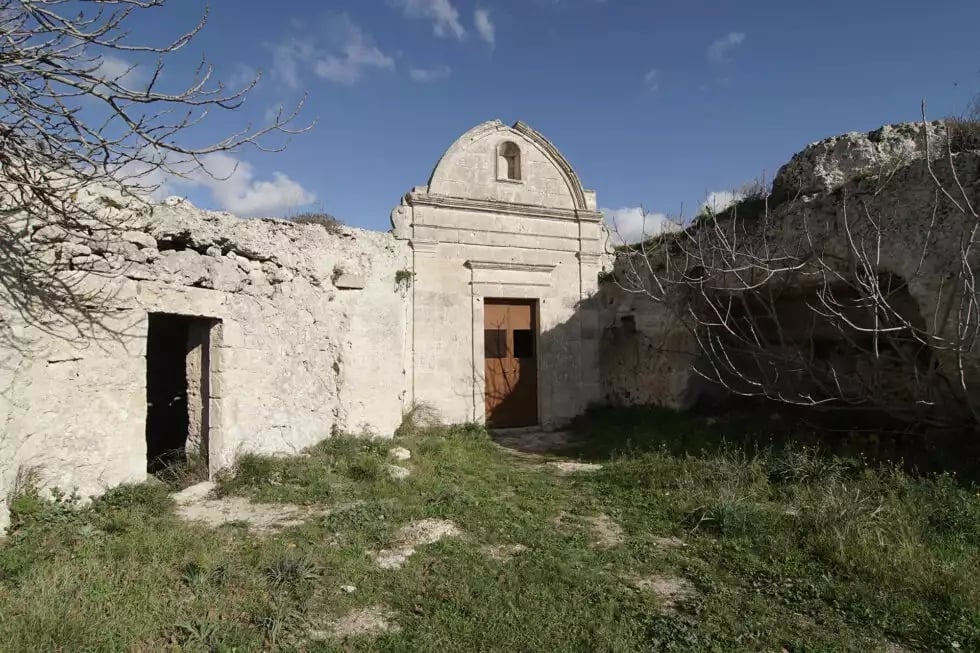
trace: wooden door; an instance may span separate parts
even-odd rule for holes
[[[537,406],[537,375],[536,358],[537,338],[535,302],[516,300],[485,300],[485,315],[484,345],[486,386],[485,395],[487,424],[493,427],[516,427],[536,425],[538,421]]]

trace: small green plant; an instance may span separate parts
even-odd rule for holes
[[[394,432],[394,437],[410,437],[441,425],[441,420],[438,410],[428,402],[417,401],[412,403],[403,414],[401,423]]]
[[[265,569],[266,578],[272,588],[278,590],[291,590],[303,583],[317,581],[323,572],[317,565],[307,558],[288,555],[279,558]]]
[[[173,491],[179,491],[197,483],[208,479],[209,473],[207,458],[202,452],[189,450],[178,459],[165,463],[154,475]]]
[[[343,223],[332,215],[324,212],[313,212],[311,211],[298,214],[287,219],[299,224],[312,224],[321,226],[330,234],[336,234],[342,231]]]
[[[196,619],[180,624],[176,628],[176,633],[171,639],[174,644],[192,647],[191,650],[200,649],[210,652],[218,650],[218,624],[207,619]]]
[[[331,283],[336,284],[341,277],[345,274],[345,269],[338,264],[334,266],[331,277]]]
[[[230,567],[225,563],[220,563],[210,566],[193,561],[185,564],[181,577],[184,583],[194,591],[198,592],[215,587],[220,587],[224,585],[230,576]]]
[[[415,273],[407,269],[401,269],[396,271],[395,276],[395,286],[397,290],[404,292],[408,290],[411,286],[415,277]]]

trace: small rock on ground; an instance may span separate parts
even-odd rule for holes
[[[379,551],[374,555],[376,564],[383,569],[396,569],[402,567],[416,551],[416,547],[434,543],[446,537],[455,537],[461,535],[461,532],[452,521],[430,518],[426,518],[409,524],[401,528],[397,533],[393,548]]]
[[[336,620],[328,630],[317,630],[309,632],[309,637],[314,640],[323,640],[331,637],[342,638],[366,635],[375,636],[390,632],[399,632],[400,626],[394,621],[398,615],[386,607],[378,605],[355,610]]]
[[[561,474],[569,474],[585,472],[594,472],[603,469],[603,465],[595,463],[585,463],[570,461],[553,461],[546,464],[556,469]]]
[[[411,452],[406,448],[398,446],[393,448],[389,449],[389,453],[391,456],[393,458],[400,461],[408,461],[411,457]]]
[[[211,496],[215,488],[215,483],[211,481],[205,481],[188,487],[178,492],[171,494],[171,497],[177,505],[185,505],[203,500]]]
[[[484,553],[491,559],[502,562],[506,562],[523,552],[527,551],[527,547],[521,544],[505,544],[503,545],[490,545],[483,547]]]
[[[407,468],[396,465],[389,465],[386,466],[386,470],[390,478],[397,480],[403,480],[407,478],[411,475],[411,471]]]
[[[678,601],[693,595],[693,590],[688,582],[681,577],[654,575],[644,578],[634,579],[633,584],[637,589],[657,595],[661,600],[664,607],[668,610],[673,610]]]

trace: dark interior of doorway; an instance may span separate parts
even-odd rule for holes
[[[147,413],[145,433],[147,452],[147,471],[156,474],[207,477],[207,464],[210,381],[210,329],[216,321],[206,318],[152,312],[148,317],[146,363]]]

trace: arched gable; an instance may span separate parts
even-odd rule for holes
[[[455,141],[439,160],[430,177],[428,188],[429,194],[468,199],[486,200],[570,210],[589,210],[585,193],[577,176],[564,156],[541,134],[521,121],[509,127],[497,120],[483,123],[469,130]],[[520,152],[516,178],[506,173],[507,162],[501,154],[501,146],[511,142]]]

